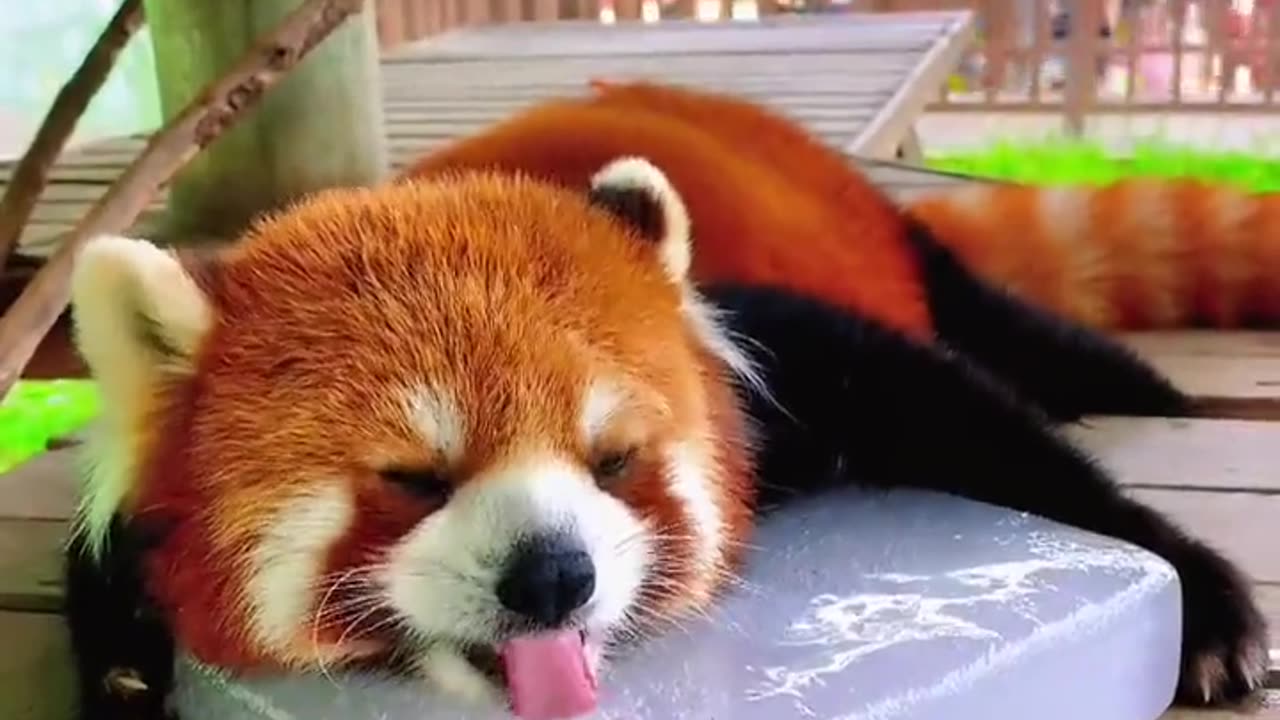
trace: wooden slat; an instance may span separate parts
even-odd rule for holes
[[[1126,343],[1148,358],[1159,369],[1176,380],[1179,387],[1196,397],[1202,414],[1225,417],[1280,419],[1280,333],[1189,331],[1133,334],[1125,336]]]
[[[877,15],[770,18],[760,23],[711,25],[691,21],[605,26],[590,22],[478,27],[446,34],[392,53],[385,58],[383,79],[393,167],[400,168],[416,156],[455,136],[470,133],[528,103],[550,97],[585,93],[589,77],[647,78],[705,86],[768,103],[800,121],[837,148],[866,143],[885,155],[904,133],[903,118],[915,112],[903,93],[926,51],[968,26],[968,13],[915,13],[891,16]],[[23,254],[44,256],[143,147],[143,137],[103,143],[67,153],[52,170],[48,201],[39,204],[20,242]],[[163,194],[150,207],[146,227],[153,226],[164,204]],[[8,177],[12,165],[0,165],[0,181]],[[893,112],[881,111],[888,102]]]
[[[0,637],[4,638],[4,652],[0,654],[0,717],[9,720],[71,720],[76,706],[75,674],[70,659],[70,642],[68,632],[60,617],[49,615],[35,615],[0,611]]]
[[[910,134],[916,120],[944,86],[949,75],[957,68],[964,53],[971,48],[977,30],[971,17],[960,20],[936,39],[932,46],[915,66],[894,95],[849,145],[849,150],[880,157],[893,157],[902,141]]]
[[[679,20],[655,24],[627,23],[604,25],[592,22],[561,21],[549,24],[531,23],[516,27],[493,26],[446,33],[395,51],[386,58],[389,63],[420,62],[424,56],[453,59],[505,57],[544,58],[659,54],[672,57],[733,52],[771,52],[794,56],[801,53],[841,50],[852,52],[920,51],[968,17],[968,13],[942,13],[930,18],[903,15],[888,23],[874,15],[823,16],[818,22],[814,18],[772,19],[749,23],[702,23]]]
[[[448,63],[402,69],[382,75],[383,88],[421,87],[423,91],[452,96],[446,91],[455,87],[514,87],[555,85],[567,78],[580,82],[588,78],[620,75],[643,76],[674,82],[696,79],[710,83],[725,83],[747,78],[763,81],[796,80],[798,71],[807,80],[829,81],[849,78],[851,68],[860,77],[906,77],[921,60],[917,54],[898,54],[856,58],[846,55],[834,57],[832,62],[819,62],[801,58],[780,65],[775,55],[715,56],[716,63],[672,62],[669,66],[646,60],[593,59],[589,62],[549,61]]]
[[[490,79],[487,84],[468,84],[445,88],[435,84],[422,82],[403,82],[384,87],[384,95],[393,100],[462,100],[538,99],[582,93],[588,89],[587,80],[596,73],[577,77],[544,79],[537,83],[509,84],[500,79]],[[865,94],[883,90],[887,81],[900,82],[900,76],[876,76],[864,77],[854,72],[843,76],[808,78],[802,83],[770,78],[755,80],[748,76],[715,82],[712,89],[767,100],[773,100],[787,97]],[[654,78],[652,74],[616,73],[609,76],[615,78]]]
[[[0,518],[9,519],[62,521],[69,518],[79,496],[76,467],[76,448],[67,448],[44,453],[0,475]]]
[[[1191,534],[1207,540],[1224,554],[1238,563],[1244,572],[1256,582],[1273,584],[1280,583],[1280,555],[1276,551],[1276,519],[1280,517],[1280,496],[1241,492],[1213,492],[1155,489],[1132,489],[1130,495],[1168,515]]]
[[[1225,420],[1194,420],[1091,418],[1087,427],[1069,429],[1069,434],[1099,459],[1135,497],[1168,514],[1191,533],[1210,542],[1241,564],[1245,572],[1257,582],[1280,583],[1280,556],[1274,552],[1275,519],[1280,516],[1280,435],[1280,423]]]
[[[0,610],[43,612],[59,612],[62,606],[63,582],[61,550],[67,534],[68,522],[62,521],[7,519],[0,518]]]
[[[598,74],[618,70],[660,73],[688,73],[713,77],[734,77],[734,69],[763,77],[777,77],[792,74],[797,66],[817,74],[830,75],[849,70],[852,64],[861,72],[909,71],[919,62],[918,53],[928,51],[936,42],[931,39],[919,46],[901,51],[869,53],[864,56],[850,56],[858,49],[852,44],[835,50],[807,53],[801,56],[781,58],[773,52],[760,51],[725,53],[709,53],[693,57],[655,54],[632,57],[601,56],[556,58],[552,61],[498,55],[466,60],[423,54],[419,60],[411,64],[383,63],[383,80],[464,74],[483,82],[495,73],[504,75],[513,73],[522,78],[537,79],[568,74],[587,73]]]
[[[54,181],[47,190],[51,201],[38,204],[31,224],[24,233],[21,248],[22,255],[42,258],[52,252],[60,235],[69,231],[76,220],[105,192],[111,183],[144,145],[140,139],[125,138],[102,143],[91,150],[68,156],[53,170]],[[904,199],[945,186],[966,182],[982,182],[955,175],[931,172],[889,163],[864,163],[863,168],[871,178],[892,194]],[[391,165],[396,172],[421,154],[449,140],[447,135],[412,137],[401,136],[392,128]],[[141,220],[130,232],[141,235],[150,235],[161,217],[166,196],[162,191],[157,196]],[[0,179],[7,174],[9,168],[0,166]],[[68,182],[69,178],[80,182]]]
[[[417,95],[407,93],[388,97],[385,103],[385,112],[389,121],[406,118],[439,117],[452,113],[462,113],[491,112],[506,115],[528,107],[542,98],[526,93],[496,93],[490,96],[459,97],[452,94],[427,94]],[[882,96],[880,90],[864,91],[855,89],[832,93],[798,91],[769,95],[772,106],[782,108],[840,110],[848,107],[850,101],[863,102]]]
[[[1269,627],[1270,639],[1269,647],[1273,649],[1280,649],[1280,584],[1262,583],[1255,586],[1256,595],[1265,617],[1269,619],[1270,623]],[[1280,687],[1280,677],[1275,677],[1267,684],[1272,687]],[[1280,660],[1280,658],[1273,658],[1272,667],[1277,665],[1276,660]]]
[[[807,78],[801,84],[796,78],[743,76],[722,79],[701,77],[690,74],[662,74],[621,70],[606,74],[589,72],[543,78],[533,81],[523,82],[491,77],[486,82],[460,82],[417,80],[389,81],[385,86],[385,94],[391,96],[484,98],[518,96],[543,98],[583,92],[588,88],[588,81],[593,77],[607,77],[616,80],[663,80],[674,84],[687,85],[752,97],[763,95],[766,99],[790,93],[868,93],[898,88],[906,79],[907,73],[871,73],[864,75],[856,72],[856,65],[851,65],[851,72],[845,74]]]
[[[1198,489],[1202,490],[1280,493],[1280,422],[1210,419],[1089,418],[1085,425],[1069,428],[1068,433],[1101,459],[1124,485],[1147,489]]]

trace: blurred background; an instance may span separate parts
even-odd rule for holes
[[[0,119],[0,159],[20,156],[61,85],[69,78],[119,5],[119,0],[0,0],[6,12],[0,12]],[[93,139],[151,129],[158,124],[160,117],[149,32],[144,26],[122,53],[111,77],[93,101],[79,125],[73,145]]]

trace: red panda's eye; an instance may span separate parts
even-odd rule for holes
[[[622,451],[612,452],[601,455],[592,463],[591,471],[598,484],[605,485],[614,482],[625,476],[630,468],[636,454],[634,448]]]
[[[422,498],[437,501],[443,501],[448,499],[452,493],[452,485],[439,473],[432,469],[392,467],[381,470],[380,475],[386,481],[399,487],[409,493]]]

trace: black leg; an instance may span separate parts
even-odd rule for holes
[[[1073,421],[1086,414],[1179,415],[1187,413],[1191,402],[1164,377],[1122,344],[1045,310],[1033,306],[975,277],[953,253],[939,244],[928,229],[913,220],[909,237],[916,249],[929,289],[929,304],[940,339],[1002,379],[1058,421]]]
[[[766,501],[851,477],[876,486],[915,485],[1021,510],[1140,545],[1169,561],[1181,576],[1184,607],[1183,663],[1178,700],[1186,705],[1241,700],[1259,683],[1266,666],[1266,631],[1246,581],[1226,559],[1181,531],[1155,511],[1128,498],[1090,459],[1055,434],[1045,414],[1021,403],[1007,386],[961,358],[913,343],[893,332],[787,293],[720,288],[709,291],[709,297],[731,311],[733,329],[764,347],[753,353],[764,369],[773,401],[751,395],[750,406],[761,432],[762,495]],[[803,477],[810,487],[795,485]]]
[[[166,623],[146,597],[139,570],[143,548],[137,536],[117,523],[110,534],[105,556],[99,563],[91,559],[80,539],[73,540],[66,554],[66,612],[79,683],[79,720],[178,720],[166,707],[173,684],[174,654],[173,640]]]

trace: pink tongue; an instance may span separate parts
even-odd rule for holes
[[[585,714],[595,709],[597,702],[597,681],[587,661],[582,637],[576,629],[514,638],[499,648],[504,663],[509,693],[517,716],[523,720],[558,720]]]

